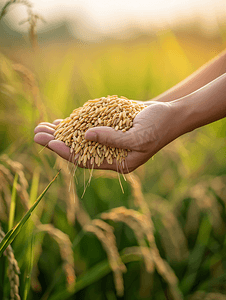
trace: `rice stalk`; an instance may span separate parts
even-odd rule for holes
[[[52,300],[71,299],[73,296],[76,297],[76,293],[81,290],[86,288],[100,280],[111,272],[111,267],[108,259],[106,259],[96,264],[96,265],[92,267],[83,274],[79,276],[77,281],[73,288],[69,290],[65,288],[49,297],[48,298],[50,300]],[[126,264],[132,262],[140,262],[141,260],[141,255],[137,253],[128,253],[127,252],[125,248],[120,254],[121,260]],[[47,299],[47,296],[42,299]]]
[[[40,202],[43,197],[53,183],[59,175],[60,171],[58,171],[58,173],[56,175],[43,191],[40,195],[35,202],[28,210],[17,224],[18,225],[14,226],[10,231],[9,230],[3,239],[0,243],[0,257],[1,257],[5,250],[12,242],[19,233],[24,225],[30,217],[32,214],[32,213],[37,206]]]
[[[156,269],[168,285],[170,291],[173,299],[178,300],[182,300],[183,298],[181,293],[178,287],[178,279],[175,274],[173,270],[167,262],[166,260],[162,259],[159,253],[159,251],[155,242],[155,240],[153,232],[153,225],[150,221],[148,217],[144,216],[139,216],[139,220],[145,234],[147,238],[149,245],[153,255],[153,260],[155,264],[156,268]]]
[[[144,233],[139,223],[138,221],[137,223],[137,218],[139,213],[131,209],[127,209],[123,207],[117,207],[119,208],[112,209],[110,212],[106,213],[102,213],[101,216],[102,219],[108,219],[112,220],[116,222],[122,222],[132,229],[137,239],[138,243],[140,247],[140,250],[143,255],[143,257],[145,265],[147,272],[153,273],[154,269],[153,260],[150,250],[147,246],[145,239]]]
[[[151,213],[147,204],[144,198],[142,191],[141,183],[138,176],[133,172],[125,175],[126,179],[130,185],[132,189],[132,193],[134,200],[135,205],[140,208],[142,213],[146,215],[149,219],[149,221],[152,223],[151,217]],[[103,177],[103,178],[118,179],[117,174],[110,171],[102,170],[98,170],[98,172],[95,172],[93,176],[96,178]]]
[[[42,287],[40,281],[38,280],[39,272],[38,266],[37,264],[33,264],[32,269],[30,281],[30,283],[32,290],[33,290],[38,293],[40,293],[42,291]]]
[[[111,241],[113,252],[114,257],[115,255],[115,260],[116,260],[118,265],[119,265],[122,272],[126,272],[126,268],[124,264],[123,264],[121,260],[117,249],[116,240],[114,233],[113,234],[114,228],[102,220],[100,219],[95,219],[93,220],[92,221],[92,225],[98,227],[103,230],[103,231],[107,237],[109,241],[110,243]]]
[[[78,216],[79,212],[80,205],[78,196],[77,194],[73,176],[72,171],[71,172],[67,166],[67,162],[61,159],[57,158],[56,165],[62,170],[62,174],[64,178],[64,181],[66,193],[68,197],[62,197],[65,201],[67,216],[67,218],[70,224],[74,224],[76,216]]]
[[[15,213],[16,201],[16,191],[18,178],[18,174],[16,172],[13,184],[12,194],[11,198],[10,211],[9,215],[8,230],[10,230],[13,226]]]
[[[154,227],[152,222],[151,215],[149,208],[144,199],[141,189],[141,185],[137,176],[132,173],[132,174],[127,175],[127,179],[130,183],[133,189],[133,195],[136,202],[135,203],[140,207],[143,212],[142,214],[134,210],[123,207],[119,207],[111,210],[110,212],[101,214],[101,219],[110,219],[114,221],[126,223],[134,232],[143,255],[145,265],[148,272],[153,272],[154,266],[158,272],[164,279],[167,282],[172,295],[173,299],[177,300],[182,299],[182,295],[177,286],[178,280],[174,272],[165,260],[162,259],[157,248],[154,237]],[[109,172],[102,171],[98,171],[99,174],[94,175],[97,176],[109,176],[112,178],[116,178],[116,174],[112,174]],[[144,241],[144,236],[146,236],[148,241],[149,247],[145,246]]]
[[[91,232],[96,235],[105,250],[113,273],[116,291],[118,296],[122,297],[124,293],[123,275],[123,272],[126,272],[126,268],[121,259],[117,248],[115,236],[113,232],[113,228],[108,224],[101,220],[95,219],[93,220],[92,220],[91,224],[86,225],[84,228],[85,231]]]
[[[151,214],[148,205],[145,200],[142,191],[141,183],[138,176],[133,172],[133,173],[127,175],[127,179],[130,184],[132,189],[132,193],[134,200],[135,205],[138,207],[140,207],[142,213],[146,215],[149,219],[150,222],[152,222],[151,219]]]
[[[24,5],[27,9],[28,19],[19,23],[20,25],[25,23],[28,22],[29,24],[29,36],[33,51],[37,51],[38,50],[37,31],[36,33],[37,22],[40,20],[44,22],[46,21],[39,15],[33,12],[32,3],[28,0],[11,0],[7,2],[3,7],[0,14],[0,20],[6,15],[11,5],[16,4],[20,4]]]
[[[9,174],[13,181],[13,177],[9,170],[2,165],[0,164],[0,206],[0,218],[1,220],[6,222],[8,220],[9,210],[10,210],[11,192],[9,181],[8,182],[7,178]]]
[[[173,209],[174,207],[168,201],[161,197],[157,195],[153,194],[149,194],[150,200],[151,198],[150,205],[150,209],[152,212],[152,214],[158,218],[158,222],[161,224],[158,229],[162,245],[167,255],[171,260],[176,261],[181,261],[187,258],[189,254],[188,246],[187,244],[187,240],[179,222]]]
[[[26,260],[25,258],[26,264],[26,272],[27,274],[24,285],[25,286],[24,291],[24,300],[26,300],[28,296],[29,292],[31,286],[36,288],[32,289],[36,291],[38,290],[41,291],[41,286],[36,277],[37,272],[36,274],[37,269],[36,268],[35,261],[37,261],[37,257],[36,255],[34,260],[34,243],[35,239],[34,234],[34,229],[35,225],[39,222],[39,218],[36,213],[32,216],[33,222],[28,223],[25,230],[26,239],[30,244],[28,252],[27,250]],[[29,198],[29,205],[32,206],[37,198],[38,194],[38,190],[40,173],[39,167],[36,167],[33,172]]]
[[[65,187],[65,191],[68,196],[69,197],[64,197],[66,206],[67,215],[68,221],[72,224],[74,224],[75,220],[76,218],[82,228],[83,227],[91,222],[90,216],[88,214],[84,209],[77,194],[76,186],[74,181],[75,171],[75,164],[71,170],[67,162],[61,159],[57,158],[56,165],[62,170],[62,174],[64,178]]]
[[[192,296],[190,296],[188,300],[226,300],[226,295],[221,293],[210,293],[203,291],[199,291],[195,292]]]
[[[38,122],[44,119],[44,112],[46,112],[46,110],[41,99],[40,91],[38,85],[37,78],[36,80],[35,76],[32,71],[28,69],[28,68],[21,64],[13,64],[12,66],[13,70],[19,74],[23,81],[22,81],[25,87],[30,93],[32,97],[33,101],[32,103],[35,108],[37,108],[37,109],[39,113],[39,120],[36,121]]]
[[[0,15],[0,21],[3,17],[4,16],[5,16],[8,11],[9,7],[13,4],[21,4],[25,5],[28,9],[31,9],[32,5],[31,5],[30,1],[26,0],[11,0],[7,2],[6,3],[3,7]]]
[[[19,278],[20,270],[18,266],[18,264],[15,258],[12,247],[9,245],[5,250],[4,254],[7,258],[8,262],[8,276],[10,284],[10,299],[13,300],[19,300],[21,299],[19,295]],[[5,236],[5,234],[0,225],[0,242],[2,241]]]
[[[14,178],[10,172],[10,171],[15,174],[17,173],[18,175],[17,192],[19,196],[22,201],[23,206],[24,204],[25,209],[28,209],[29,207],[29,196],[27,192],[28,184],[23,169],[24,171],[24,168],[22,164],[16,161],[11,160],[6,154],[4,154],[0,156],[0,161],[1,161],[11,170],[6,172],[6,168],[2,167],[1,168],[1,169],[12,187],[13,183],[13,178]]]
[[[56,228],[51,224],[40,224],[36,227],[38,231],[44,231],[54,238],[54,240],[58,243],[62,260],[63,260],[63,266],[66,276],[68,286],[70,289],[70,286],[74,284],[76,279],[74,268],[74,259],[71,241],[70,240],[67,234],[64,233],[60,230]]]
[[[29,23],[29,36],[33,51],[36,53],[39,50],[37,37],[37,33],[36,28],[37,30],[37,24],[39,20],[40,20],[44,22],[46,21],[40,15],[36,14],[33,13],[32,9],[28,9],[28,19],[24,21],[20,22],[20,24]]]
[[[199,227],[198,224],[200,215],[204,212],[208,215],[211,221],[213,228],[214,232],[223,236],[226,232],[224,222],[222,218],[222,212],[223,208],[222,207],[216,198],[210,190],[208,181],[202,181],[197,184],[190,190],[189,195],[191,197],[192,201],[189,207],[188,212],[188,216],[186,222],[185,228],[187,233],[193,231],[194,229]],[[193,217],[192,212],[195,212],[196,216],[196,224],[192,221]],[[195,217],[194,220],[195,222]]]
[[[220,177],[216,177],[212,179],[211,178],[210,184],[210,188],[220,199],[224,201],[225,205],[226,203],[226,176],[218,176]]]
[[[10,173],[9,169],[7,169],[4,165],[0,164],[0,169],[2,177],[4,176],[7,182],[7,183],[11,184],[12,183],[14,178],[12,174]]]
[[[146,261],[144,265],[142,267],[141,265],[140,274],[140,281],[139,294],[141,299],[147,299],[151,298],[152,290],[153,290],[154,278],[154,272],[148,272],[146,266],[145,267],[146,264],[151,265],[153,265],[153,261],[151,255],[146,255],[146,259],[150,259],[150,262]],[[131,246],[133,247],[128,247],[123,249],[122,252],[122,258],[124,255],[135,256],[140,256],[144,263],[144,254],[141,247],[139,246]],[[147,247],[146,246],[148,252],[150,252],[149,248]]]
[[[173,213],[169,212],[168,213],[163,216],[162,215],[161,221],[164,227],[159,229],[161,240],[163,243],[164,248],[167,255],[171,260],[176,261],[183,261],[183,260],[188,258],[189,252],[186,238],[180,225],[177,219]]]
[[[153,226],[151,222],[150,224],[149,218],[145,215],[131,209],[127,209],[124,207],[120,207],[113,209],[107,213],[102,213],[101,216],[102,219],[109,219],[118,222],[123,222],[127,224],[134,232],[138,240],[138,243],[140,243],[141,236],[140,232],[146,236],[149,246],[148,253],[149,257],[146,258],[146,247],[144,253],[142,246],[141,249],[142,253],[144,255],[144,260],[148,261],[149,265],[147,265],[147,270],[153,273],[154,265],[158,272],[163,278],[168,285],[170,291],[173,298],[172,299],[178,300],[182,300],[182,295],[177,286],[178,280],[174,272],[167,262],[161,258],[157,247],[155,241],[153,233]],[[150,265],[150,259],[151,257],[152,264]]]
[[[30,244],[28,252],[27,250],[27,255],[26,255],[29,261],[25,271],[26,277],[24,281],[24,285],[23,300],[27,300],[29,293],[31,285],[31,278],[33,265],[34,257],[33,245],[34,243],[34,237],[33,235],[29,237],[30,239]]]

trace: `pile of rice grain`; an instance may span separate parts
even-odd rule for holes
[[[88,141],[84,139],[85,132],[90,128],[100,126],[106,126],[114,128],[116,130],[120,130],[124,132],[130,129],[133,125],[133,121],[137,114],[145,108],[146,106],[135,101],[122,97],[118,98],[115,94],[115,96],[111,96],[90,100],[81,107],[74,110],[70,116],[57,125],[54,133],[55,139],[63,141],[67,146],[71,147],[71,154],[78,154],[78,164],[82,163],[85,168],[88,159],[92,165],[95,163],[98,167],[102,164],[105,158],[110,165],[115,157],[119,164],[123,163],[127,155],[129,150],[110,147],[96,142]]]

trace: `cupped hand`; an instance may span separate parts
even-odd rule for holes
[[[112,164],[108,164],[106,160],[99,167],[95,164],[93,168],[100,169],[107,169],[125,173],[129,173],[147,161],[162,148],[177,137],[177,128],[175,120],[175,111],[170,103],[171,102],[157,102],[153,101],[135,117],[132,128],[125,132],[118,130],[117,132],[114,128],[101,126],[93,128],[86,131],[85,135],[85,139],[97,142],[101,144],[117,148],[130,149],[125,164],[119,166],[115,158]],[[62,120],[55,120],[53,124],[45,122],[39,124],[35,129],[35,134],[34,141],[37,143],[47,147],[62,157],[67,160],[72,161],[72,156],[70,152],[70,148],[66,146],[64,142],[54,139],[54,133],[56,125]],[[92,168],[89,161],[86,167]],[[81,163],[80,167],[84,167]]]

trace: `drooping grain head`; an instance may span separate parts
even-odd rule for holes
[[[129,150],[110,147],[105,145],[102,145],[96,142],[88,141],[84,139],[85,132],[90,128],[100,126],[106,126],[114,128],[116,130],[120,130],[124,132],[130,129],[133,125],[133,121],[137,114],[145,108],[146,106],[142,104],[138,104],[136,101],[130,100],[124,97],[118,98],[118,96],[109,96],[87,101],[82,107],[80,107],[74,110],[71,115],[58,124],[54,133],[55,139],[63,141],[68,146],[71,148],[71,153],[78,154],[78,164],[82,163],[86,167],[87,160],[91,160],[91,166],[94,163],[99,166],[103,163],[105,158],[109,164],[112,164],[114,158],[121,164],[128,154]]]

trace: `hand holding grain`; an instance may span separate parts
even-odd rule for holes
[[[175,139],[183,134],[205,125],[226,117],[226,73],[225,73],[200,89],[180,99],[168,102],[151,101],[145,104],[149,104],[139,112],[135,117],[131,128],[124,132],[110,127],[102,126],[88,129],[83,137],[87,140],[97,142],[103,145],[118,148],[131,150],[126,157],[125,162],[119,165],[115,158],[110,165],[105,158],[103,162],[99,167],[96,163],[92,165],[88,159],[86,167],[91,168],[107,169],[125,173],[131,172],[147,161],[162,148]],[[48,123],[41,123],[35,129],[35,142],[47,147],[52,150],[65,159],[71,160],[70,148],[66,146],[64,142],[54,139],[55,124],[60,121],[56,121],[52,124]],[[84,167],[80,163],[79,167]]]
[[[124,164],[123,162],[120,166],[114,158],[110,165],[105,158],[103,162],[99,167],[96,163],[93,168],[112,170],[125,173],[131,172],[147,161],[164,146],[177,137],[175,128],[171,126],[174,123],[175,117],[170,103],[152,102],[145,108],[133,119],[133,126],[125,132],[106,126],[101,126],[88,129],[85,134],[84,138],[87,140],[97,142],[104,145],[116,148],[127,149],[132,150],[129,151]],[[70,149],[64,142],[54,139],[54,134],[56,126],[61,120],[56,120],[53,124],[47,123],[40,123],[35,129],[35,142],[47,147],[65,159],[71,161],[72,159]],[[87,164],[88,169],[92,167],[88,159]],[[84,167],[83,164],[79,164],[80,167]]]

